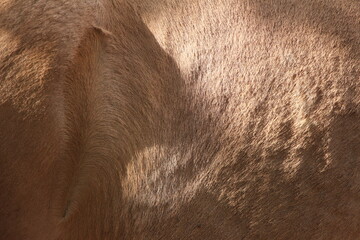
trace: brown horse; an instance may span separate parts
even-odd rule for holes
[[[360,2],[356,0],[59,0],[1,0],[0,5],[0,238],[5,240],[116,240],[185,239],[230,240],[247,239],[360,239]]]

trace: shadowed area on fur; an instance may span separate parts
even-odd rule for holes
[[[360,141],[359,96],[359,2],[354,0],[308,1],[287,0],[271,1],[200,0],[196,1],[147,0],[51,1],[8,0],[0,3],[0,123],[0,167],[4,173],[0,177],[0,235],[8,239],[218,239],[355,239],[359,237],[359,146]]]

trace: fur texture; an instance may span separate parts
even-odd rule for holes
[[[357,0],[142,0],[4,0],[0,4],[0,234],[2,239],[52,239],[56,240],[115,239],[133,240],[164,239],[360,239],[360,50],[360,4]]]

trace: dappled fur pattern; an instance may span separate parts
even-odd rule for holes
[[[360,51],[360,4],[357,0],[197,0],[1,0],[0,8],[0,239],[130,239],[134,240],[161,239],[360,239]]]

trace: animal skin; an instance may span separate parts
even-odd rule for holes
[[[360,239],[360,0],[45,0],[0,0],[0,238],[5,240],[189,240],[193,239],[222,240],[255,239]]]

